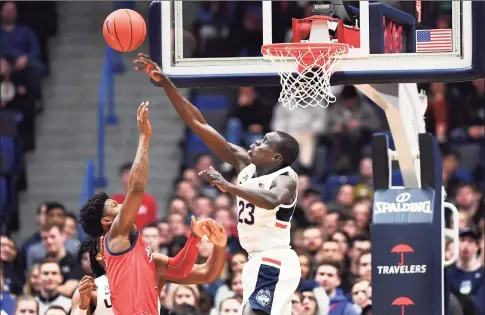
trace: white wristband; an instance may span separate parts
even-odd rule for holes
[[[77,309],[73,315],[86,315],[87,313],[87,309],[85,310],[83,310],[78,307],[77,308]]]

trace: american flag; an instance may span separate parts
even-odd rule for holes
[[[416,30],[416,52],[448,52],[452,51],[452,29],[432,29],[428,30]]]

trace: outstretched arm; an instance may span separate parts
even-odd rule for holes
[[[109,235],[109,241],[120,236],[124,238],[128,236],[131,231],[133,231],[135,219],[141,205],[143,196],[148,178],[148,155],[150,139],[152,132],[148,116],[148,102],[140,104],[137,114],[137,121],[140,132],[138,148],[134,162],[129,175],[128,184],[128,191],[125,200],[122,205],[119,213],[114,220]],[[111,248],[116,251],[123,250],[118,248]]]
[[[200,172],[199,175],[206,177],[210,181],[211,185],[216,186],[221,190],[237,196],[244,199],[258,207],[271,210],[282,204],[290,204],[294,201],[296,189],[296,182],[291,177],[283,175],[276,178],[269,190],[249,188],[232,184],[225,179],[224,179],[222,175],[211,167],[209,168],[211,169]]]
[[[180,116],[194,133],[201,138],[204,143],[222,160],[232,165],[238,172],[244,167],[249,164],[249,156],[246,150],[238,146],[228,143],[223,136],[208,124],[199,110],[185,98],[167,77],[163,74],[158,66],[147,56],[143,54],[138,54],[138,59],[135,60],[136,70],[143,71],[150,75],[150,77],[163,87],[172,104]]]
[[[213,251],[205,264],[196,264],[187,276],[183,278],[164,277],[164,281],[167,282],[182,284],[207,284],[215,281],[221,273],[226,261],[226,254],[227,236],[223,227],[218,223],[212,220],[208,224],[208,238],[214,245]]]
[[[156,271],[158,278],[162,277],[180,278],[186,277],[191,271],[196,261],[197,257],[199,244],[202,236],[205,235],[208,230],[207,224],[209,219],[197,222],[192,215],[191,229],[191,233],[184,246],[175,257],[168,257],[162,254],[153,254],[157,269]]]

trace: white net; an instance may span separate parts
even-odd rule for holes
[[[275,64],[283,64],[296,62],[298,66],[298,72],[278,72],[282,89],[278,101],[291,110],[300,107],[305,108],[319,106],[326,108],[330,104],[336,101],[336,98],[331,91],[330,78],[334,70],[335,66],[348,51],[348,44],[331,44],[300,44],[296,45],[288,44],[270,45],[262,47],[262,53]]]

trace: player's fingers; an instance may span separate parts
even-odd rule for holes
[[[207,170],[202,170],[204,171],[201,171],[197,174],[200,176],[207,175],[208,170],[207,172]]]
[[[206,226],[202,226],[202,230],[203,230],[206,236],[211,237],[209,236],[213,233],[210,232],[210,228],[209,230]]]
[[[195,216],[192,215],[191,218],[191,224],[195,224],[196,222]]]
[[[144,71],[144,68],[143,67],[135,66],[134,69],[136,71]]]
[[[143,53],[139,53],[138,52],[137,57],[150,60],[150,58],[147,54]]]
[[[148,63],[149,62],[143,59],[138,58],[138,59],[133,60],[133,64],[135,65],[142,66],[146,66]]]

